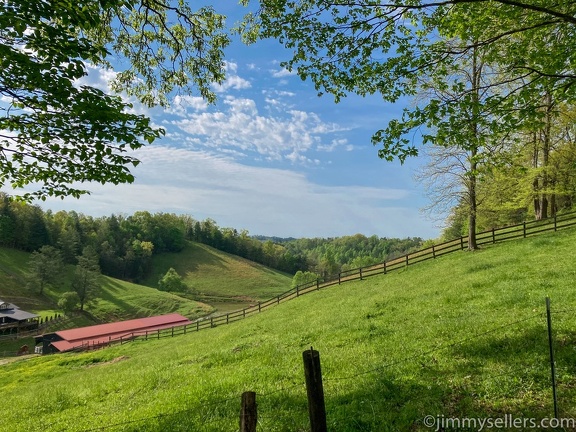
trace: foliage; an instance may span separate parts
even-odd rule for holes
[[[465,171],[443,172],[447,175],[461,176],[462,196],[453,198],[453,205],[467,206],[470,246],[473,241],[479,201],[476,196],[476,187],[493,167],[504,163],[498,157],[503,144],[509,145],[519,138],[518,132],[523,129],[542,134],[539,160],[542,164],[534,184],[539,199],[534,202],[536,217],[545,217],[551,186],[547,173],[546,150],[550,144],[549,134],[551,105],[573,104],[576,99],[576,77],[574,73],[576,36],[576,4],[572,2],[550,2],[546,0],[508,1],[449,0],[440,2],[429,0],[369,2],[329,2],[314,0],[300,2],[263,0],[258,14],[247,17],[242,29],[247,40],[253,41],[260,37],[276,37],[293,54],[281,65],[313,82],[320,95],[328,92],[338,101],[349,94],[381,96],[384,101],[395,103],[402,97],[416,97],[399,119],[394,119],[373,134],[372,143],[383,146],[377,152],[382,159],[404,161],[408,157],[418,155],[421,143],[464,150]]]
[[[230,42],[230,38],[225,29],[226,17],[218,13],[210,6],[203,6],[194,12],[188,3],[180,0],[125,0],[118,2],[109,2],[102,7],[102,20],[87,32],[89,38],[98,44],[109,46],[112,51],[128,61],[127,69],[118,73],[111,85],[116,91],[125,91],[130,95],[134,95],[149,106],[157,104],[166,105],[168,102],[167,95],[175,90],[191,93],[197,90],[200,95],[211,103],[215,100],[213,84],[223,82],[225,75],[223,50]]]
[[[182,278],[176,271],[174,268],[170,268],[162,278],[158,282],[158,289],[162,291],[173,292],[184,292],[188,290],[188,286],[184,282]]]
[[[293,277],[291,287],[294,288],[298,286],[302,286],[307,284],[321,280],[320,275],[312,272],[306,271],[300,271],[299,269]]]
[[[69,291],[62,294],[58,302],[58,307],[65,312],[72,312],[76,310],[80,304],[80,298],[77,292],[73,291]]]
[[[63,263],[60,251],[53,247],[48,245],[44,245],[39,250],[32,253],[29,263],[29,283],[33,286],[37,288],[40,294],[43,294],[44,289],[47,284],[54,283],[63,271]]]
[[[101,287],[101,278],[100,269],[98,263],[98,256],[93,248],[89,246],[84,248],[82,255],[78,257],[78,263],[75,270],[72,284],[72,288],[78,295],[80,306],[80,310],[84,311],[84,306],[97,300]]]
[[[110,96],[95,88],[77,84],[86,74],[86,63],[103,63],[107,53],[104,47],[86,37],[86,33],[102,25],[102,8],[107,9],[118,2],[105,1],[99,2],[86,1],[49,3],[32,1],[10,1],[0,3],[0,56],[2,64],[0,71],[0,110],[3,114],[0,119],[0,173],[0,184],[20,188],[32,185],[36,190],[23,192],[22,197],[28,200],[50,196],[79,196],[87,191],[76,186],[77,182],[123,183],[135,180],[127,166],[134,166],[139,162],[126,152],[142,147],[142,140],[152,143],[163,131],[151,127],[149,118],[129,112],[130,106],[119,97]]]

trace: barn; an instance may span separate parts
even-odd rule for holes
[[[0,333],[11,333],[23,331],[33,330],[38,328],[38,315],[22,310],[15,305],[6,301],[0,300]]]
[[[59,331],[41,336],[42,350],[44,354],[69,351],[75,349],[85,347],[94,347],[106,345],[110,342],[141,335],[164,329],[191,324],[189,319],[179,314],[174,313],[165,315],[149,317],[72,329]],[[37,339],[37,343],[41,342]]]

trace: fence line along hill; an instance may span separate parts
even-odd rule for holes
[[[343,283],[366,279],[372,276],[382,275],[402,269],[415,264],[456,252],[468,249],[468,237],[462,237],[425,248],[376,265],[344,271],[325,281],[318,280],[295,287],[265,301],[259,302],[245,308],[222,314],[217,314],[195,320],[193,324],[165,330],[153,335],[146,332],[140,333],[135,332],[110,341],[110,344],[119,343],[140,339],[147,340],[184,334],[238,321],[263,311],[271,307],[306,294]],[[571,212],[542,220],[525,222],[518,224],[477,233],[477,246],[490,245],[510,240],[532,237],[536,235],[560,230],[576,226],[576,212]]]

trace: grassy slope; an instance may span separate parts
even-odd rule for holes
[[[211,301],[221,300],[243,302],[266,300],[290,289],[291,277],[250,261],[217,250],[209,246],[200,243],[188,242],[186,247],[181,253],[167,253],[154,257],[152,274],[145,280],[144,284],[149,286],[156,287],[159,279],[171,266],[184,278],[188,285]]]
[[[95,305],[85,308],[97,321],[109,321],[176,312],[192,318],[204,315],[212,310],[210,306],[168,293],[161,292],[156,289],[107,277],[102,277],[102,288],[99,301]],[[45,289],[45,294],[41,296],[26,286],[26,278],[29,254],[11,249],[0,248],[0,299],[13,302],[23,309],[44,316],[48,316],[60,313],[57,309],[57,301],[60,295],[70,289],[74,266],[69,266],[66,273],[62,278],[61,282]],[[78,325],[90,325],[90,321],[81,316],[76,319]]]
[[[216,431],[237,430],[240,395],[245,390],[257,391],[260,431],[308,431],[306,399],[300,353],[312,345],[321,352],[329,431],[436,430],[422,426],[424,415],[472,417],[551,417],[553,412],[550,387],[544,297],[548,295],[552,298],[560,416],[576,418],[576,338],[573,246],[576,232],[568,230],[554,234],[506,243],[474,253],[460,252],[386,275],[329,288],[280,305],[261,314],[233,324],[174,338],[128,344],[91,353],[53,355],[13,363],[0,367],[3,397],[12,403],[0,405],[0,418],[15,431],[84,431],[100,427],[115,431],[172,430]]]

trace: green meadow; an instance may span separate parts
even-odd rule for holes
[[[238,431],[241,392],[256,391],[260,431],[309,431],[302,352],[313,347],[320,352],[329,431],[416,431],[441,430],[424,424],[426,415],[436,419],[457,418],[513,418],[542,420],[554,416],[545,307],[545,296],[551,297],[559,417],[576,418],[576,297],[573,247],[576,237],[574,229],[551,234],[499,244],[474,252],[459,252],[411,266],[403,270],[317,291],[274,307],[238,322],[171,338],[128,343],[93,352],[32,357],[7,363],[0,367],[4,404],[0,404],[0,416],[11,431]]]

